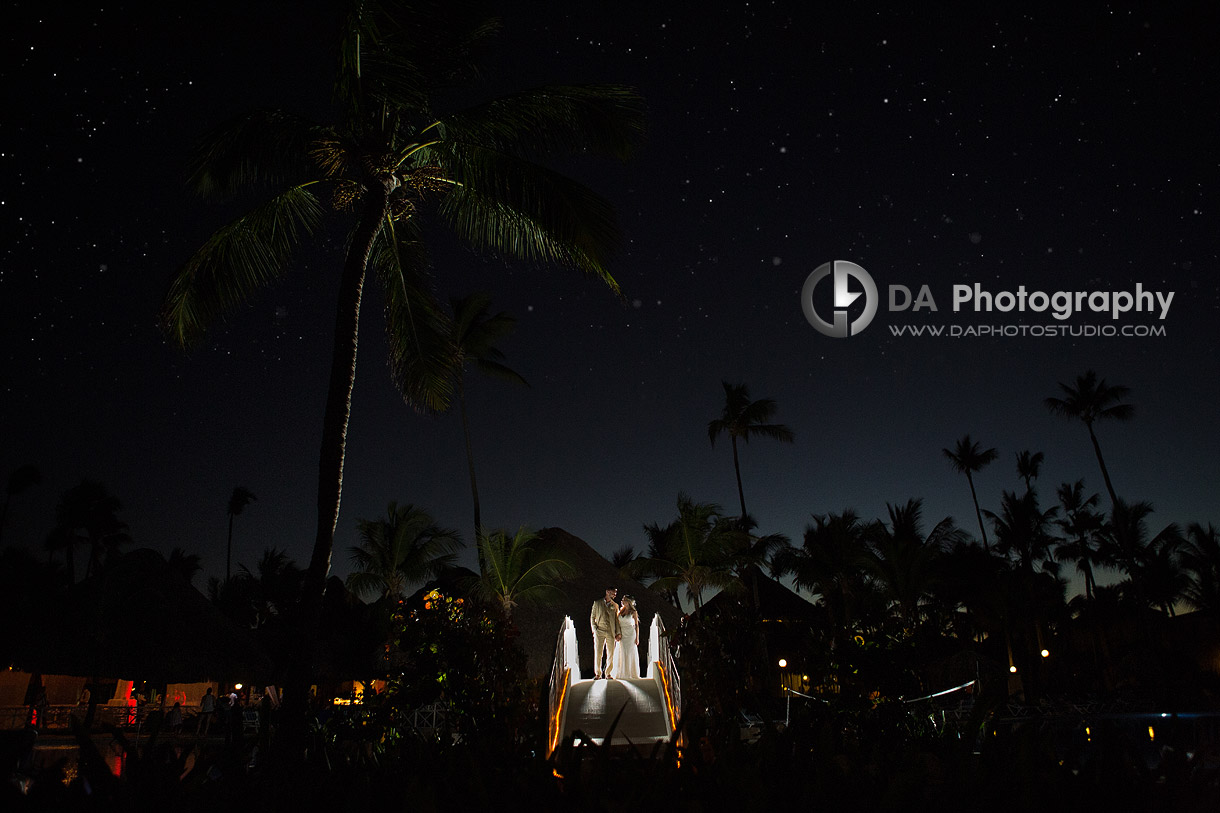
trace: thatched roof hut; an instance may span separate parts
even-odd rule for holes
[[[155,682],[188,682],[215,679],[255,680],[270,674],[272,664],[252,634],[221,613],[209,600],[172,569],[156,550],[134,550],[96,575],[74,586],[46,626],[46,633],[21,660],[27,670],[88,677],[100,675],[145,679]]]
[[[566,597],[550,606],[523,605],[514,610],[514,621],[520,633],[520,640],[527,656],[527,668],[531,676],[543,678],[549,674],[561,625],[565,616],[571,617],[575,625],[579,644],[581,668],[585,676],[592,677],[593,645],[588,619],[593,602],[602,597],[607,587],[617,587],[620,598],[627,593],[636,597],[641,621],[645,628],[641,632],[641,659],[645,658],[647,642],[647,626],[658,612],[667,629],[675,629],[682,614],[658,593],[650,590],[638,581],[622,576],[614,565],[581,539],[559,528],[545,528],[538,535],[548,544],[561,551],[576,567],[577,573],[559,585]]]

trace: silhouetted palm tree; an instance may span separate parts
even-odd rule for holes
[[[924,600],[933,595],[941,579],[940,565],[943,552],[962,538],[951,517],[945,517],[925,537],[922,527],[922,500],[912,499],[900,506],[888,504],[889,524],[875,523],[865,535],[869,545],[862,564],[878,583],[908,629],[914,629],[922,620],[921,606]]]
[[[1057,567],[1050,557],[1050,548],[1057,541],[1051,532],[1059,507],[1053,506],[1045,511],[1041,510],[1035,492],[1029,491],[1022,497],[1013,492],[1003,491],[1000,514],[984,511],[993,524],[996,538],[996,550],[1001,554],[1013,556],[1021,571],[1032,574],[1035,564],[1041,564],[1041,570],[1057,573]]]
[[[1215,527],[1210,522],[1205,528],[1199,523],[1191,523],[1188,527],[1181,555],[1181,564],[1190,574],[1191,582],[1185,593],[1185,598],[1190,604],[1198,609],[1220,613],[1220,538]]]
[[[231,576],[232,544],[234,518],[242,513],[246,506],[258,499],[250,490],[242,486],[236,486],[231,494],[227,509],[228,519],[228,534],[226,564],[226,581],[230,580]]]
[[[741,477],[737,442],[739,438],[747,444],[752,436],[761,436],[788,443],[794,442],[794,433],[785,425],[768,423],[774,416],[777,410],[776,401],[768,398],[751,401],[747,384],[731,385],[727,382],[722,382],[725,393],[725,402],[721,417],[708,423],[709,439],[713,446],[719,434],[727,433],[731,441],[736,478],[743,521],[747,516]]]
[[[629,576],[629,568],[637,557],[637,553],[632,545],[628,544],[613,551],[611,555],[611,563],[621,574]]]
[[[1127,503],[1120,498],[1113,506],[1110,517],[1101,534],[1101,551],[1107,562],[1123,571],[1131,578],[1127,587],[1131,597],[1142,605],[1159,607],[1168,614],[1173,614],[1172,604],[1185,595],[1187,576],[1177,561],[1177,552],[1182,540],[1180,529],[1175,523],[1169,523],[1150,538],[1147,523],[1154,510],[1149,502]]]
[[[188,554],[181,548],[175,546],[167,559],[167,563],[170,569],[182,577],[188,584],[192,583],[194,577],[202,570],[201,557],[197,554]]]
[[[806,526],[801,546],[780,551],[773,561],[773,571],[777,576],[792,574],[796,586],[820,597],[830,623],[833,645],[838,647],[849,637],[863,596],[871,591],[865,571],[868,552],[866,536],[871,530],[851,508],[839,514],[813,515],[814,524]]]
[[[721,507],[714,503],[696,503],[687,495],[679,494],[677,502],[678,518],[663,527],[656,523],[646,524],[644,530],[649,539],[649,554],[637,558],[631,572],[638,578],[651,580],[650,587],[667,593],[685,587],[687,597],[697,611],[702,605],[704,592],[711,589],[738,589],[743,585],[735,573],[737,562],[735,555],[742,549],[740,527],[734,519],[723,516]]]
[[[995,448],[982,450],[977,442],[972,442],[968,434],[958,440],[953,450],[942,449],[943,454],[950,460],[955,470],[966,475],[973,500],[985,552],[990,550],[973,480],[972,474],[981,470],[999,457]]]
[[[1102,531],[1105,523],[1105,516],[1095,510],[1099,502],[1099,496],[1095,494],[1084,497],[1084,480],[1078,480],[1072,484],[1062,483],[1056,492],[1064,515],[1055,522],[1064,535],[1064,540],[1056,545],[1055,556],[1057,560],[1075,561],[1078,572],[1085,577],[1085,601],[1092,601],[1096,587],[1095,568],[1105,564],[1100,548]]]
[[[474,594],[480,598],[497,602],[507,617],[511,618],[515,607],[523,603],[544,603],[565,598],[558,582],[575,574],[575,567],[561,551],[545,545],[536,533],[522,527],[511,537],[505,530],[496,530],[481,537],[483,569],[473,588]]]
[[[42,482],[42,476],[40,470],[32,464],[28,464],[19,467],[10,474],[6,485],[4,502],[0,510],[0,536],[2,534],[8,511],[11,498]]]
[[[1059,382],[1064,398],[1047,397],[1044,402],[1047,408],[1054,414],[1081,421],[1088,430],[1112,505],[1118,502],[1093,426],[1099,420],[1127,421],[1134,415],[1134,406],[1120,402],[1131,392],[1128,387],[1117,385],[1108,385],[1104,379],[1098,380],[1097,375],[1093,370],[1089,370],[1083,375],[1078,377],[1072,386]]]
[[[1027,491],[1033,491],[1033,483],[1039,475],[1041,466],[1044,460],[1044,453],[1040,452],[1032,453],[1027,450],[1017,454],[1017,474],[1025,481]]]
[[[320,231],[328,201],[351,227],[341,268],[329,381],[319,457],[317,530],[308,570],[306,618],[315,623],[330,565],[342,491],[345,446],[355,374],[360,310],[365,274],[372,268],[384,292],[393,376],[405,396],[419,406],[442,408],[451,362],[445,345],[446,319],[431,294],[420,214],[428,211],[473,249],[507,258],[562,265],[591,273],[617,291],[606,262],[619,236],[610,205],[580,185],[532,160],[590,153],[627,157],[643,131],[642,103],[637,94],[620,86],[564,86],[525,91],[453,112],[442,112],[437,97],[477,74],[473,62],[497,27],[460,4],[431,4],[421,11],[395,0],[354,4],[342,23],[335,93],[338,111],[332,126],[319,126],[278,111],[252,113],[226,125],[205,140],[193,158],[190,176],[196,190],[223,195],[270,188],[272,198],[214,233],[173,279],[162,317],[174,341],[185,346],[198,341],[209,322],[238,307],[285,272],[298,242]]]
[[[475,538],[479,539],[483,532],[475,467],[465,394],[465,373],[467,364],[473,364],[477,370],[489,375],[528,386],[523,377],[503,363],[505,356],[495,345],[515,330],[516,320],[504,312],[490,315],[488,309],[490,298],[487,294],[473,294],[463,298],[450,300],[453,313],[452,342],[455,350],[454,382],[458,397],[472,494]]]
[[[441,528],[427,512],[410,504],[401,506],[392,501],[387,508],[386,518],[374,520],[358,519],[357,523],[361,538],[361,546],[349,548],[354,569],[346,579],[346,588],[360,597],[399,598],[404,597],[407,586],[435,578],[442,570],[453,565],[456,559],[455,553],[462,544],[455,530]]]
[[[80,484],[64,492],[56,510],[57,522],[45,545],[50,551],[64,550],[69,582],[75,581],[74,552],[78,545],[85,547],[88,555],[85,573],[86,578],[100,568],[103,554],[114,554],[120,545],[131,542],[131,538],[127,533],[127,525],[117,518],[122,504],[102,483],[83,479]]]
[[[243,610],[249,614],[244,620],[252,629],[264,626],[273,619],[285,615],[300,601],[305,574],[288,556],[286,552],[275,548],[266,548],[252,572],[245,564],[241,564],[233,583]]]

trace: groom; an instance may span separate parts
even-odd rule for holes
[[[618,614],[618,606],[615,602],[617,588],[606,588],[604,599],[595,601],[591,607],[590,622],[594,640],[594,680],[608,676],[612,663],[616,642],[621,640],[621,627]],[[605,654],[605,668],[602,667],[603,650]]]

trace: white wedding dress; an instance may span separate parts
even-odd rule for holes
[[[638,633],[635,614],[619,617],[622,637],[615,648],[612,667],[610,673],[614,679],[637,679],[641,677],[640,671],[639,650],[637,642]]]

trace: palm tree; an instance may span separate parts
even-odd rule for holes
[[[1027,450],[1017,454],[1017,473],[1025,482],[1027,491],[1033,491],[1033,483],[1039,475],[1044,458],[1044,453],[1040,452],[1032,453]]]
[[[943,454],[950,460],[955,470],[966,475],[970,488],[985,552],[990,550],[975,487],[973,481],[972,474],[981,470],[999,457],[995,448],[982,450],[977,442],[972,442],[968,434],[958,440],[953,450],[942,449]]]
[[[181,547],[175,547],[167,559],[167,563],[170,569],[179,575],[189,584],[193,582],[194,576],[200,572],[202,568],[201,557],[197,554],[187,554]]]
[[[470,19],[458,5],[432,4],[423,12],[397,0],[357,3],[343,22],[335,90],[338,110],[333,124],[319,127],[282,112],[256,112],[229,123],[203,141],[192,162],[190,180],[200,192],[226,195],[242,190],[271,188],[271,198],[215,233],[180,269],[166,298],[162,318],[176,344],[196,344],[209,322],[236,308],[283,273],[298,242],[318,231],[326,213],[322,195],[351,226],[339,280],[331,365],[319,458],[317,528],[306,581],[306,624],[316,623],[339,515],[346,438],[355,373],[360,309],[366,272],[373,269],[384,293],[393,377],[407,400],[422,408],[444,408],[451,362],[444,339],[448,331],[427,279],[422,217],[427,211],[473,249],[512,259],[563,265],[593,274],[617,292],[606,265],[618,235],[611,206],[582,186],[525,157],[597,153],[627,158],[642,132],[642,100],[631,90],[616,86],[562,86],[521,92],[453,112],[441,112],[436,97],[475,73],[472,57],[496,30],[492,21]]]
[[[1064,482],[1056,491],[1064,515],[1055,521],[1066,538],[1056,546],[1055,555],[1057,560],[1075,561],[1077,570],[1085,579],[1085,602],[1092,601],[1097,585],[1094,571],[1096,567],[1105,564],[1099,549],[1101,532],[1106,518],[1095,510],[1100,498],[1095,494],[1084,497],[1084,480],[1078,480],[1071,484]]]
[[[1059,382],[1064,398],[1047,397],[1044,402],[1047,408],[1054,414],[1081,421],[1087,428],[1113,507],[1118,501],[1093,426],[1099,420],[1110,420],[1123,421],[1130,420],[1134,414],[1134,406],[1120,402],[1131,392],[1128,387],[1117,385],[1108,385],[1104,379],[1098,380],[1097,375],[1093,370],[1088,370],[1084,375],[1078,376],[1073,386]]]
[[[234,487],[228,505],[228,536],[226,562],[226,582],[230,580],[231,576],[232,542],[234,518],[242,513],[245,507],[258,498],[248,489],[242,486]]]
[[[359,519],[357,523],[361,538],[361,546],[349,548],[354,569],[346,579],[346,588],[360,597],[401,598],[407,586],[438,576],[441,571],[453,565],[461,542],[455,530],[440,528],[427,512],[411,504],[400,506],[395,502],[390,502],[384,519],[373,520]]]
[[[720,433],[727,433],[730,437],[742,518],[747,517],[747,513],[741,479],[737,442],[739,438],[747,444],[752,436],[761,436],[788,443],[794,442],[794,433],[785,425],[768,423],[775,415],[777,404],[773,399],[766,398],[751,402],[747,385],[731,385],[727,382],[722,382],[725,393],[725,402],[721,417],[708,423],[709,440],[713,446]]]
[[[1190,574],[1190,584],[1185,593],[1185,599],[1196,609],[1220,612],[1220,538],[1215,527],[1210,522],[1205,529],[1200,523],[1192,523],[1188,526],[1181,555],[1181,564]]]
[[[15,469],[10,475],[6,486],[4,503],[0,510],[0,534],[2,534],[8,511],[11,498],[23,492],[33,486],[41,484],[42,478],[40,470],[32,464],[26,464]]]
[[[611,563],[623,576],[629,576],[628,571],[632,563],[637,557],[637,553],[633,545],[627,544],[613,551],[611,555]]]
[[[285,551],[273,547],[265,549],[253,571],[243,564],[239,565],[238,573],[234,581],[235,600],[240,603],[240,610],[248,614],[244,620],[251,628],[263,627],[274,618],[285,616],[300,600],[305,573],[288,556]]]
[[[945,517],[925,537],[922,520],[922,500],[912,499],[899,506],[887,504],[890,525],[874,524],[865,535],[870,544],[864,555],[863,565],[879,584],[907,628],[914,629],[921,620],[923,601],[933,595],[940,581],[940,562],[943,552],[962,538],[951,517]]]
[[[1108,562],[1130,576],[1129,592],[1141,605],[1159,607],[1169,615],[1173,615],[1173,604],[1184,596],[1188,588],[1188,576],[1177,560],[1177,552],[1182,540],[1180,528],[1171,522],[1150,538],[1147,526],[1148,517],[1154,512],[1151,504],[1145,501],[1129,504],[1120,498],[1113,506],[1109,520],[1104,527],[1101,536],[1101,552]]]
[[[703,605],[703,593],[712,589],[739,589],[743,584],[735,573],[737,553],[742,549],[740,528],[735,519],[724,517],[721,507],[714,503],[696,503],[686,494],[679,494],[677,500],[678,518],[663,527],[656,523],[646,524],[644,530],[649,539],[649,555],[638,557],[632,567],[632,575],[651,580],[650,587],[667,594],[676,593],[679,587],[685,587],[687,597],[696,611]]]
[[[127,525],[117,518],[122,504],[102,483],[83,479],[80,484],[64,492],[56,509],[57,522],[46,543],[46,547],[52,551],[64,550],[69,582],[75,582],[74,553],[77,544],[89,550],[85,573],[86,578],[100,568],[103,554],[113,555],[120,545],[131,542],[131,538],[127,533]]]
[[[563,592],[557,583],[575,574],[575,566],[559,551],[544,545],[539,535],[523,526],[511,537],[505,530],[497,530],[483,536],[480,540],[482,571],[472,590],[477,597],[498,603],[507,617],[511,619],[514,607],[523,603],[543,603],[564,598]]]
[[[868,527],[851,508],[839,514],[813,515],[814,524],[806,526],[801,547],[790,547],[779,552],[772,562],[773,573],[777,576],[792,574],[797,587],[819,596],[830,622],[833,646],[839,647],[850,636],[861,599],[871,590],[865,570]]]
[[[485,294],[473,294],[463,298],[450,300],[453,313],[452,342],[455,353],[454,368],[454,384],[457,391],[463,430],[473,503],[475,539],[483,534],[476,476],[465,394],[465,372],[467,364],[471,363],[483,373],[528,386],[524,378],[503,363],[504,355],[495,345],[515,329],[516,319],[502,312],[490,316],[488,311],[490,297]]]
[[[1050,530],[1058,510],[1058,506],[1053,506],[1045,511],[1041,510],[1034,492],[1030,491],[1020,497],[1014,492],[1003,491],[1000,514],[985,512],[994,525],[996,539],[996,549],[1000,554],[1014,556],[1019,569],[1025,573],[1034,573],[1034,564],[1039,563],[1043,571],[1057,572],[1055,564],[1049,557],[1050,546],[1056,541]]]

